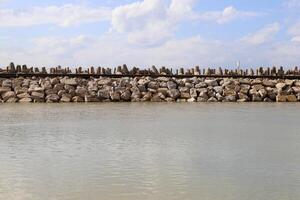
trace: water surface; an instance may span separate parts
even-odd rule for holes
[[[139,103],[100,103],[93,104],[0,104],[0,199],[17,200],[79,200],[83,199],[96,200],[132,200],[136,199],[171,200],[267,200],[300,200],[300,104],[251,104],[221,103],[213,104],[197,103],[193,104]]]

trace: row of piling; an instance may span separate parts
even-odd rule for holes
[[[0,75],[26,74],[35,75],[62,75],[66,76],[71,75],[75,76],[86,75],[108,76],[112,75],[125,76],[215,76],[226,77],[245,76],[249,77],[253,76],[264,76],[281,77],[285,76],[296,77],[300,77],[300,71],[297,66],[292,69],[285,70],[282,66],[278,68],[274,66],[275,67],[260,67],[256,69],[251,68],[249,69],[223,69],[220,67],[216,69],[212,68],[202,68],[201,70],[199,66],[192,68],[183,68],[175,69],[164,67],[158,68],[154,66],[150,67],[152,68],[142,69],[135,67],[129,70],[126,64],[119,66],[115,68],[97,67],[91,67],[85,69],[81,67],[75,68],[63,67],[59,66],[48,69],[45,67],[40,68],[34,67],[27,67],[27,65],[17,65],[16,67],[14,63],[9,63],[11,64],[5,68],[7,69],[0,69]]]

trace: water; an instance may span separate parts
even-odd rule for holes
[[[98,200],[132,200],[136,199],[171,200],[267,200],[300,200],[300,104],[273,104],[261,103],[229,104],[221,103],[213,104],[197,103],[193,104],[135,103],[111,103],[103,104],[31,104],[27,105],[5,104],[0,105],[0,200],[77,200],[81,199]]]

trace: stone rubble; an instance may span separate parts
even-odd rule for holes
[[[145,76],[132,78],[127,77],[121,78],[110,78],[106,77],[83,79],[85,78],[71,78],[65,77],[47,78],[40,78],[36,77],[26,78],[21,77],[8,79],[0,78],[0,102],[14,103],[18,102],[23,103],[35,103],[39,102],[56,103],[61,102],[65,103],[70,102],[300,102],[300,80],[279,79],[273,80],[274,79],[258,78],[254,79],[244,78],[173,78],[163,77],[153,78]]]

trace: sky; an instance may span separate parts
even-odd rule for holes
[[[235,67],[238,60],[242,67],[277,66],[292,67],[300,65],[300,0],[179,0],[39,0],[0,0],[0,66],[7,66],[12,60],[16,64],[25,64],[38,67],[50,67],[59,65],[73,67],[84,66],[102,66],[113,67],[124,64],[129,66],[148,67],[152,65],[172,67],[193,67],[197,65],[201,67]]]

